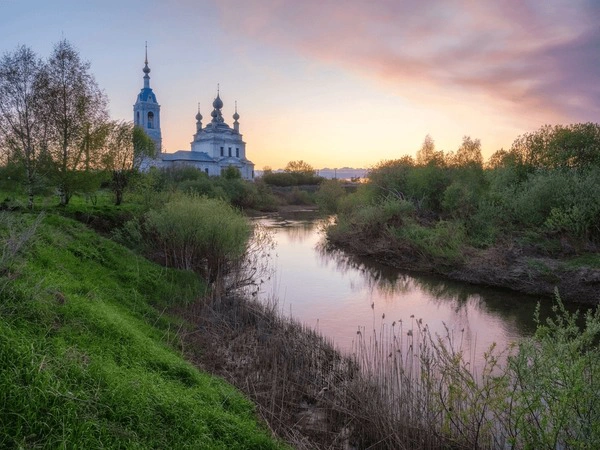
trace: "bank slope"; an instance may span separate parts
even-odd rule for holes
[[[167,303],[191,301],[204,287],[194,274],[164,269],[137,256],[125,248],[96,234],[77,222],[53,215],[44,218],[22,258],[3,268],[0,291],[0,448],[207,448],[214,449],[251,448],[261,449],[282,448],[255,419],[253,405],[232,387],[221,380],[200,372],[182,359],[175,349],[177,324],[159,312]],[[4,249],[16,219],[31,223],[34,217],[16,216],[0,222]]]

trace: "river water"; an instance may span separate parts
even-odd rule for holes
[[[477,364],[492,343],[503,349],[520,338],[532,334],[535,329],[533,317],[538,299],[508,291],[455,282],[436,277],[404,272],[377,264],[369,260],[353,257],[341,251],[326,248],[322,221],[316,220],[286,220],[275,218],[261,218],[256,220],[272,231],[276,246],[272,261],[273,275],[263,284],[259,295],[264,299],[276,298],[281,312],[319,330],[324,336],[332,339],[339,349],[351,352],[359,330],[368,334],[402,321],[405,330],[410,329],[420,318],[433,333],[444,335],[449,331],[464,351]],[[542,301],[541,317],[550,314],[550,301]]]

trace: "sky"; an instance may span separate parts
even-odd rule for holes
[[[429,133],[438,150],[456,151],[465,136],[481,140],[484,159],[500,148],[508,149],[518,136],[545,125],[600,121],[600,0],[218,0],[84,0],[0,0],[0,55],[13,51],[20,45],[30,46],[41,58],[50,55],[54,44],[65,37],[91,65],[91,71],[108,97],[112,119],[133,120],[133,104],[143,84],[144,47],[147,40],[151,85],[161,106],[163,151],[189,150],[199,103],[206,125],[219,84],[224,116],[229,125],[237,100],[241,134],[247,143],[247,155],[258,168],[282,168],[291,160],[303,160],[316,167],[371,167],[379,162],[415,154]]]

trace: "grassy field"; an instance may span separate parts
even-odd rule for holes
[[[36,215],[2,212],[0,220],[0,239],[2,254],[0,272],[0,448],[249,448],[283,448],[256,419],[253,405],[236,390],[221,380],[199,371],[181,358],[177,333],[181,324],[161,313],[168,304],[194,302],[206,287],[194,273],[166,269],[152,263],[70,219],[50,214],[38,220],[36,232],[16,256],[14,250],[24,239],[24,230],[36,225]]]

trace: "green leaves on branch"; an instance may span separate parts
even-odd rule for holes
[[[600,378],[600,349],[598,345],[600,337],[600,309],[585,314],[583,324],[578,313],[571,314],[565,309],[557,295],[557,304],[554,308],[555,316],[542,324],[536,316],[538,327],[534,336],[520,343],[518,352],[509,359],[509,373],[511,377],[513,411],[505,420],[513,437],[512,443],[520,447],[541,449],[572,448],[600,448],[600,390],[597,383]]]

